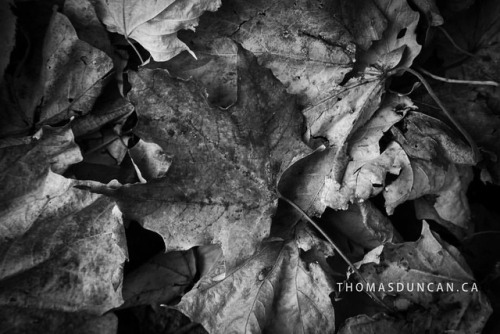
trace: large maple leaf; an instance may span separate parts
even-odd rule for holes
[[[276,203],[275,186],[280,175],[295,158],[308,150],[301,141],[302,119],[294,100],[268,70],[259,66],[251,54],[240,48],[238,52],[238,102],[225,111],[211,107],[194,81],[182,81],[174,79],[164,70],[143,70],[129,75],[132,87],[130,98],[140,116],[136,132],[148,141],[158,143],[166,153],[173,156],[172,164],[166,177],[146,184],[122,186],[115,190],[111,187],[93,186],[94,190],[103,192],[117,198],[124,213],[142,223],[145,227],[161,234],[168,250],[188,249],[196,245],[220,243],[229,266],[252,254],[259,242],[268,235],[271,219]]]
[[[335,329],[335,321],[334,311],[329,295],[333,290],[333,283],[318,262],[319,258],[309,257],[308,261],[303,258],[304,251],[314,250],[323,256],[334,255],[330,245],[317,238],[313,232],[301,225],[293,240],[264,242],[255,255],[233,270],[223,271],[224,264],[223,260],[197,284],[194,289],[184,296],[180,304],[176,307],[196,321],[202,323],[210,333],[316,333],[333,333]]]

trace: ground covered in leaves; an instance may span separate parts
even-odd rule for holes
[[[498,333],[500,329],[500,102],[500,2],[491,0],[162,0],[4,0],[0,4],[0,333]],[[389,284],[455,285],[451,290],[387,290]],[[364,291],[347,291],[345,283],[365,285]],[[370,284],[387,288],[366,291]]]

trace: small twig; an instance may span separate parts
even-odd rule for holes
[[[445,82],[450,83],[460,84],[479,85],[499,86],[499,83],[498,83],[494,81],[479,81],[467,80],[451,79],[438,76],[429,72],[421,67],[417,67],[418,70],[428,76],[436,80]]]
[[[277,194],[279,198],[283,200],[290,205],[296,210],[325,238],[332,246],[335,250],[343,259],[353,271],[363,282],[367,287],[368,283],[364,277],[351,261],[347,257],[319,225],[313,220],[296,204],[281,194],[277,188],[276,190]],[[391,312],[395,311],[391,307],[384,303],[374,292],[367,288],[367,293],[379,304]]]
[[[446,30],[442,27],[439,26],[437,27],[451,43],[457,50],[466,55],[470,57],[476,57],[478,56],[465,50],[456,44],[456,43]]]
[[[477,163],[479,161],[480,155],[477,145],[468,133],[460,124],[451,114],[437,96],[434,92],[430,85],[420,73],[410,68],[406,67],[400,67],[393,70],[390,72],[395,72],[402,71],[407,72],[413,75],[419,79],[422,83],[431,97],[441,109],[447,117],[458,130],[467,141],[472,150],[474,163]]]

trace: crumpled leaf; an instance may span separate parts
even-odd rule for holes
[[[385,132],[389,130],[391,126],[401,120],[407,111],[415,108],[409,99],[391,94],[386,97],[370,121],[353,134],[346,133],[349,138],[349,153],[345,146],[341,149],[334,147],[316,151],[303,159],[299,160],[284,173],[279,185],[280,192],[297,204],[304,210],[310,214],[320,216],[327,207],[344,210],[348,209],[348,202],[354,200],[355,185],[351,184],[347,187],[346,182],[349,178],[353,178],[355,184],[356,177],[351,174],[357,169],[353,167],[356,159],[360,161],[367,161],[375,159],[380,156],[379,142]],[[354,161],[349,162],[348,153]],[[373,191],[369,190],[365,195],[369,195]],[[363,196],[363,200],[369,198]]]
[[[53,128],[46,126],[39,131],[38,138],[26,138],[4,144],[0,143],[0,163],[1,169],[0,180],[3,190],[0,196],[0,217],[4,217],[0,226],[0,242],[5,242],[21,236],[30,229],[43,212],[47,210],[47,206],[53,198],[64,195],[72,186],[72,181],[61,177],[53,172],[63,173],[69,165],[81,161],[82,157],[78,147],[74,142],[73,135],[69,126],[58,128]]]
[[[137,305],[158,304],[162,303],[167,304],[184,293],[194,281],[195,275],[197,274],[195,258],[192,250],[179,252],[160,253],[156,255],[126,277],[123,286],[123,297],[125,301],[121,307],[124,308]]]
[[[412,0],[412,3],[418,8],[420,12],[424,13],[425,17],[431,26],[438,26],[443,24],[444,20],[440,13],[438,6],[436,4],[435,0]]]
[[[12,12],[11,7],[13,4],[12,0],[8,0],[6,1],[2,1],[0,5],[0,43],[2,51],[0,55],[0,84],[3,80],[4,72],[10,61],[10,55],[13,49],[15,44],[16,28],[16,16]]]
[[[121,293],[122,267],[127,255],[121,216],[114,203],[105,197],[74,188],[75,182],[54,173],[51,168],[59,169],[72,162],[71,155],[66,155],[76,146],[68,137],[72,132],[67,126],[61,129],[43,128],[44,132],[39,141],[1,148],[2,182],[5,187],[0,200],[1,233],[0,246],[0,313],[7,312],[13,307],[25,308],[27,312],[63,311],[70,312],[82,312],[99,315],[122,303]]]
[[[131,158],[141,174],[141,177],[148,181],[159,178],[165,177],[172,162],[172,157],[167,155],[158,144],[147,142],[141,139],[136,145],[129,150]]]
[[[306,262],[301,257],[301,251],[321,246],[330,250],[329,256],[333,254],[330,246],[310,233],[306,233],[304,237],[296,240],[265,242],[256,254],[238,267],[222,276],[218,267],[206,278],[196,285],[194,289],[187,293],[176,307],[195,321],[200,322],[209,333],[267,333],[333,333],[335,328],[334,311],[329,296],[333,289],[333,284],[316,262]]]
[[[204,11],[216,11],[220,5],[220,0],[163,0],[152,3],[148,1],[120,0],[105,1],[101,0],[93,0],[98,15],[109,31],[118,33],[138,41],[145,49],[149,51],[153,59],[157,61],[167,61],[179,53],[190,48],[177,38],[177,32],[182,29],[193,29],[198,23],[199,18]]]
[[[368,200],[363,202],[350,204],[348,210],[340,210],[336,211],[327,209],[321,217],[322,221],[334,227],[348,237],[352,241],[360,245],[364,248],[370,250],[379,246],[387,242],[391,242],[395,243],[402,240],[398,233],[394,228],[390,220],[383,214]]]
[[[113,66],[112,60],[103,52],[78,39],[77,35],[68,18],[62,14],[55,12],[46,33],[43,52],[43,64],[41,76],[32,97],[31,102],[26,110],[32,110],[40,104],[41,111],[40,120],[41,124],[52,123],[68,119],[74,115],[88,114],[92,107],[103,87],[103,79]]]
[[[410,192],[413,181],[409,160],[407,155],[399,144],[395,142],[390,142],[382,153],[379,143],[383,136],[391,127],[402,119],[411,110],[416,108],[409,98],[392,94],[387,96],[376,113],[365,125],[351,136],[349,155],[352,159],[348,164],[343,177],[343,191],[348,194],[349,201],[363,201],[384,191],[384,196],[388,213],[392,213],[392,208],[405,201]],[[386,179],[388,173],[398,177],[392,184],[386,185]]]
[[[140,222],[144,227],[157,232],[163,237],[168,251],[186,249],[199,245],[215,243],[221,244],[229,267],[251,255],[255,248],[269,233],[271,217],[276,205],[275,186],[280,175],[294,159],[308,150],[300,139],[302,120],[297,110],[294,99],[289,96],[269,71],[258,66],[250,54],[240,49],[238,60],[238,103],[228,110],[224,111],[210,107],[194,82],[186,82],[173,79],[163,70],[142,70],[138,73],[130,73],[130,80],[133,88],[129,96],[140,117],[136,132],[147,141],[159,144],[166,153],[174,157],[166,178],[143,185],[122,186],[117,189],[112,187],[90,186],[96,191],[107,193],[119,199],[119,205],[126,215]]]
[[[464,233],[470,229],[470,211],[466,195],[467,188],[473,177],[470,166],[473,162],[472,150],[446,125],[437,119],[418,112],[410,112],[400,126],[401,130],[396,127],[391,130],[410,158],[413,180],[408,200],[419,198],[425,195],[437,195],[435,202],[431,203],[440,219],[437,221],[452,229],[457,237],[462,238]],[[434,214],[428,210],[420,210],[421,218],[433,219]]]
[[[368,50],[360,55],[360,61],[363,65],[372,66],[384,73],[397,67],[410,67],[413,61],[420,52],[421,48],[416,39],[416,29],[419,18],[419,14],[411,9],[406,0],[372,0],[380,12],[387,20],[387,26],[383,33],[382,39],[374,41]],[[371,25],[367,25],[364,29],[371,29]]]
[[[458,250],[454,247],[446,243],[430,230],[428,224],[424,221],[420,239],[415,242],[407,242],[399,244],[388,243],[373,250],[358,264],[360,273],[369,284],[374,283],[376,287],[375,292],[382,298],[389,295],[384,301],[391,303],[397,310],[408,311],[407,320],[416,324],[423,323],[429,331],[435,333],[439,332],[454,331],[467,333],[480,332],[492,312],[491,307],[483,292],[471,290],[474,278],[470,269]],[[414,289],[406,288],[389,292],[388,283],[401,283],[405,286],[411,284],[421,283],[425,284],[434,283],[431,289],[425,289],[416,293]],[[446,283],[454,283],[453,292],[437,290],[439,282],[446,287]],[[463,283],[467,283],[468,292],[461,292]],[[385,292],[378,288],[380,284],[384,284]]]

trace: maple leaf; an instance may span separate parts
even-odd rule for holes
[[[310,230],[302,228],[297,231],[296,238],[288,241],[272,241],[264,243],[254,255],[239,266],[225,273],[223,260],[187,294],[176,307],[194,320],[201,323],[209,333],[263,333],[267,332],[280,333],[334,333],[334,311],[329,296],[333,289],[333,284],[318,263],[302,260],[301,252],[320,247],[329,255],[333,254],[331,246],[318,239]]]
[[[2,170],[1,181],[4,187],[0,199],[0,228],[2,232],[0,240],[0,260],[2,264],[0,271],[0,317],[8,317],[14,312],[26,312],[27,317],[39,317],[47,313],[47,326],[57,326],[58,317],[53,315],[60,311],[98,315],[121,304],[121,280],[122,266],[127,256],[121,217],[114,209],[115,204],[105,197],[74,188],[76,182],[54,173],[64,171],[69,165],[81,159],[69,126],[61,128],[43,127],[39,139],[25,138],[16,141],[5,141],[0,153]],[[18,317],[13,317],[12,321],[16,324]]]
[[[268,70],[261,68],[247,51],[240,49],[238,53],[238,101],[231,109],[221,110],[210,107],[195,82],[172,79],[165,70],[144,70],[130,74],[132,88],[130,98],[140,116],[136,131],[146,141],[159,143],[166,154],[173,156],[172,163],[166,177],[143,185],[127,185],[114,190],[112,186],[91,185],[92,189],[116,197],[124,213],[162,236],[168,250],[188,249],[194,246],[213,243],[221,244],[229,268],[251,254],[262,239],[268,236],[271,218],[276,205],[275,186],[280,175],[296,157],[309,151],[300,139],[302,121],[294,100],[285,91]]]
[[[177,31],[184,29],[194,29],[198,22],[200,15],[205,11],[215,11],[220,5],[220,0],[165,0],[152,3],[150,1],[118,0],[107,1],[101,0],[93,0],[98,15],[109,31],[118,33],[138,41],[145,49],[149,51],[153,59],[157,61],[166,61],[183,51],[190,49],[177,38]]]
[[[435,287],[440,283],[445,285],[452,282],[456,285],[453,291],[447,291],[436,293],[428,290],[416,293],[411,289],[401,289],[404,291],[393,291],[374,289],[382,298],[391,294],[391,302],[397,310],[409,311],[414,317],[407,319],[419,327],[425,323],[423,330],[434,332],[441,332],[449,330],[464,332],[477,332],[483,327],[491,312],[491,307],[484,294],[479,291],[457,292],[456,288],[460,290],[464,283],[468,285],[467,289],[471,288],[474,281],[472,273],[464,259],[456,248],[446,243],[430,230],[428,224],[424,221],[420,239],[415,242],[407,242],[399,244],[388,243],[377,248],[366,254],[364,259],[357,264],[360,272],[369,284],[373,283],[377,286],[391,282],[398,282],[403,284],[419,282],[424,284],[433,283]]]

